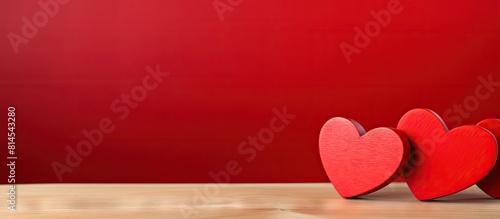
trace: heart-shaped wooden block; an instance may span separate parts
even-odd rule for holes
[[[401,118],[397,127],[404,132],[410,141],[414,155],[411,161],[411,165],[412,170],[405,174],[406,180],[412,192],[418,200],[427,200],[434,199],[453,194],[469,187],[483,179],[492,169],[495,164],[498,152],[496,139],[490,132],[483,128],[478,126],[462,126],[449,131],[444,122],[437,114],[430,110],[426,109],[415,109],[408,112]]]
[[[400,174],[401,170],[406,166],[409,159],[410,145],[405,135],[399,130],[388,128],[377,128],[366,133],[362,126],[353,120],[337,117],[331,119],[325,123],[321,130],[319,140],[319,147],[321,159],[325,170],[330,180],[337,191],[343,198],[351,198],[368,194],[382,188],[392,182],[393,179]]]
[[[494,168],[492,170],[487,176],[478,183],[476,185],[487,194],[493,198],[500,198],[500,163],[497,157],[497,161]],[[500,140],[500,119],[487,119],[478,123],[478,126],[485,128],[491,132],[496,137],[497,141]]]

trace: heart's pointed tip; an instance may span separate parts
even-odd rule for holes
[[[345,192],[347,191],[338,190],[336,187],[335,189],[340,196],[345,199],[356,199],[360,197],[361,196],[360,194],[356,194],[351,192]]]
[[[337,190],[337,192],[341,197],[345,199],[349,199],[353,197],[354,196],[343,194],[345,193],[341,193],[341,192]]]
[[[438,198],[447,196],[448,195],[435,196],[437,195],[431,196],[428,195],[430,194],[424,194],[417,192],[413,192],[412,190],[412,193],[417,200],[424,202],[430,202],[436,200]]]
[[[417,198],[419,201],[424,202],[431,202],[435,200],[433,199],[421,199]]]

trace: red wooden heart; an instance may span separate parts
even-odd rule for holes
[[[475,184],[488,195],[494,198],[500,198],[500,163],[497,159],[495,166],[491,172],[483,179],[479,183]],[[487,119],[478,123],[478,126],[485,128],[491,132],[496,137],[497,141],[500,140],[500,119]]]
[[[437,114],[430,110],[426,109],[416,109],[408,112],[399,120],[398,128],[404,132],[410,141],[413,149],[414,156],[412,161],[410,161],[411,171],[405,173],[406,180],[412,192],[418,200],[429,200],[449,195],[458,192],[471,186],[478,182],[490,172],[495,164],[498,152],[496,140],[494,136],[484,128],[477,126],[462,126],[449,131],[443,121]]]
[[[322,163],[329,178],[335,188],[340,195],[345,198],[352,198],[370,193],[382,188],[390,183],[399,174],[401,169],[406,166],[410,150],[409,142],[402,132],[398,130],[389,128],[377,128],[366,133],[362,126],[353,120],[337,117],[331,119],[324,124],[320,133],[319,142],[319,147]]]

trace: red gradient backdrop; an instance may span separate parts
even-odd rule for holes
[[[4,127],[0,159],[7,163],[7,106],[16,105],[16,183],[60,182],[53,169],[53,162],[65,163],[67,147],[74,148],[85,138],[81,131],[97,128],[101,119],[110,118],[116,130],[103,136],[103,142],[69,172],[62,174],[63,182],[215,182],[209,173],[224,170],[228,162],[237,161],[241,171],[230,178],[230,182],[315,182],[328,180],[322,167],[318,150],[318,134],[323,123],[333,116],[353,117],[368,130],[380,126],[394,126],[405,112],[416,107],[428,107],[443,115],[450,126],[474,124],[486,117],[500,117],[500,86],[480,90],[489,97],[475,102],[476,88],[481,85],[480,77],[500,82],[500,1],[400,0],[401,10],[359,54],[353,54],[351,64],[347,62],[339,46],[342,41],[353,44],[356,26],[361,28],[374,19],[369,11],[387,9],[389,0],[372,1],[368,0],[345,1],[315,0],[308,1],[288,0],[246,0],[224,13],[224,21],[220,20],[211,0],[151,0],[143,1],[121,0],[74,0],[59,7],[59,11],[25,44],[20,44],[17,55],[8,37],[9,32],[22,35],[23,17],[33,20],[33,15],[42,9],[35,0],[4,0],[0,4],[0,127]],[[113,101],[142,83],[147,65],[171,73],[123,120],[110,108]],[[247,161],[249,154],[238,153],[238,145],[268,126],[274,116],[273,109],[284,108],[297,116],[261,150],[256,150],[255,159]],[[1,183],[6,183],[8,172],[4,163],[0,169]],[[470,105],[465,112],[454,111],[453,107],[465,102]]]

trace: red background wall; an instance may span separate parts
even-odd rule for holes
[[[368,129],[380,126],[395,126],[402,113],[416,107],[428,107],[443,115],[450,126],[477,122],[485,117],[500,117],[498,87],[494,87],[487,98],[474,103],[477,87],[482,86],[479,77],[500,82],[500,1],[401,0],[401,12],[392,16],[391,22],[358,54],[353,54],[351,64],[347,62],[339,46],[342,41],[352,44],[356,25],[362,28],[374,19],[369,11],[387,9],[389,0],[372,1],[290,0],[244,0],[225,13],[222,22],[210,0],[153,0],[143,1],[121,0],[74,0],[59,7],[59,11],[25,44],[20,44],[17,55],[8,37],[8,33],[22,34],[23,17],[30,19],[41,9],[36,0],[2,1],[0,5],[0,109],[0,127],[6,127],[8,106],[16,105],[17,183],[60,182],[53,168],[54,161],[64,165],[68,146],[74,149],[85,137],[81,131],[97,128],[101,119],[109,118],[115,128],[111,133],[102,135],[104,140],[67,173],[62,174],[62,182],[214,182],[209,173],[224,170],[227,163],[238,163],[241,171],[230,177],[230,182],[306,182],[327,181],[318,153],[317,137],[322,124],[331,117],[341,116],[354,118]],[[147,73],[146,65],[171,73],[157,88],[149,91],[146,98],[123,120],[110,108],[113,101],[140,84]],[[297,116],[260,151],[255,150],[255,159],[246,160],[251,155],[238,152],[238,145],[268,126],[274,116],[273,109],[284,109]],[[470,107],[465,114],[453,111],[454,106],[467,101]],[[1,146],[0,159],[7,156],[7,146]],[[0,176],[8,177],[7,169],[1,166]]]

